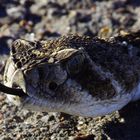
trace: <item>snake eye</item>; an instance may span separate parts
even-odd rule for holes
[[[54,82],[50,82],[49,85],[49,89],[53,91],[57,89],[57,83]]]
[[[82,68],[84,61],[84,56],[82,55],[78,55],[73,57],[67,62],[67,66],[66,67],[69,74],[75,75],[75,74],[79,73]]]

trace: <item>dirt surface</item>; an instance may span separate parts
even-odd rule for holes
[[[0,0],[0,74],[0,79],[2,83],[2,78],[5,62],[9,54],[9,47],[12,41],[18,38],[22,38],[31,40],[35,39],[39,40],[58,37],[58,36],[70,33],[75,33],[92,36],[100,35],[100,32],[106,28],[110,30],[109,36],[117,34],[121,32],[128,32],[140,29],[140,0],[94,0],[30,0],[11,0],[5,1]],[[139,132],[140,128],[140,101],[134,102],[129,104],[119,112],[115,112],[107,116],[95,118],[89,118],[77,117],[61,113],[47,113],[31,112],[17,107],[7,100],[4,94],[0,93],[0,140],[69,140],[133,140],[140,140],[140,134]]]

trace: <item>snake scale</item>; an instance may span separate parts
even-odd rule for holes
[[[23,94],[19,93],[7,96],[10,101],[24,108],[31,110],[47,112],[63,112],[74,115],[80,116],[93,117],[105,115],[120,109],[131,101],[139,99],[140,95],[140,31],[135,32],[124,35],[119,35],[105,40],[97,37],[92,37],[76,35],[71,35],[63,36],[53,40],[39,41],[29,41],[22,39],[18,39],[13,42],[11,46],[10,56],[5,67],[4,78],[4,85],[13,89],[22,90]]]

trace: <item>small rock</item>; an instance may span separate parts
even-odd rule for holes
[[[2,123],[3,119],[3,115],[0,111],[0,125]]]
[[[49,119],[49,116],[47,114],[45,117],[44,115],[41,119],[41,121],[47,123]]]
[[[18,6],[14,7],[16,6],[12,6],[11,8],[7,8],[7,11],[6,9],[8,16],[10,16],[11,18],[18,19],[16,18],[21,18],[23,14],[25,11],[24,7]]]
[[[121,118],[119,122],[121,123],[125,123],[125,122],[124,118]]]
[[[4,95],[0,95],[0,102],[4,100],[5,100],[6,96]]]

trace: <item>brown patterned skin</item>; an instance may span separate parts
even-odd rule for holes
[[[19,72],[24,80],[26,86],[23,90],[30,96],[43,99],[48,97],[51,101],[60,102],[64,102],[64,104],[68,102],[71,104],[75,102],[80,102],[76,94],[76,90],[86,91],[86,93],[91,95],[94,99],[103,101],[112,99],[119,95],[123,94],[127,94],[131,93],[133,89],[137,86],[140,80],[140,32],[132,33],[124,36],[120,36],[106,40],[95,37],[94,38],[85,36],[73,35],[64,36],[57,39],[56,40],[38,41],[33,42],[19,39],[13,42],[11,49],[11,55],[10,62],[11,60],[16,70],[21,70]],[[70,87],[66,84],[69,79],[73,82]],[[121,89],[117,90],[117,84],[120,84]],[[16,86],[22,87],[15,80]],[[76,89],[76,86],[79,87],[79,89]]]

